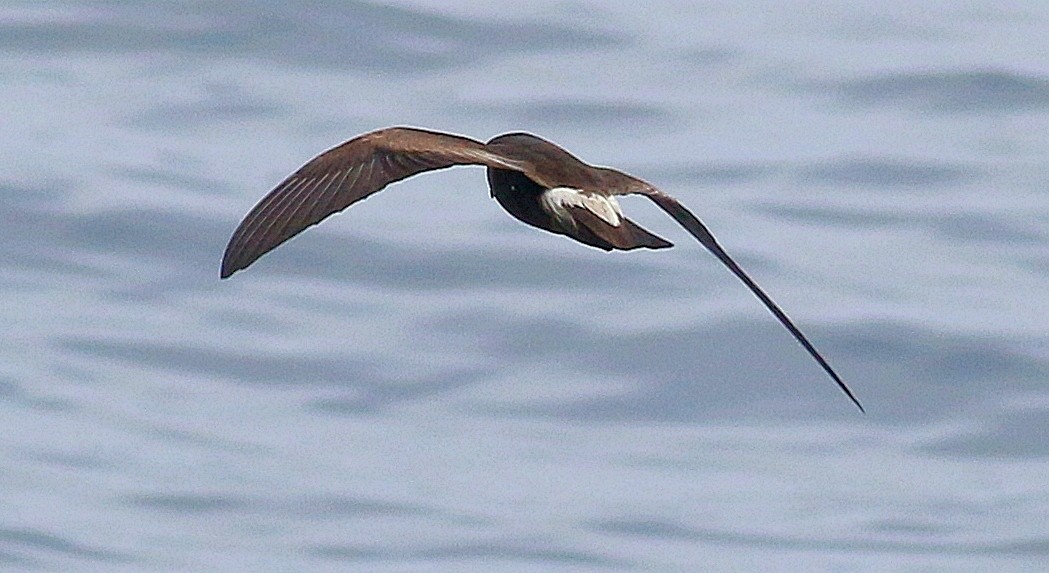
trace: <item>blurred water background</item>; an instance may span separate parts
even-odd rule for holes
[[[1045,571],[1049,555],[1049,4],[1036,2],[676,2],[496,1],[124,2],[106,1],[0,2],[0,569],[82,571]],[[277,182],[315,154],[361,132],[390,125],[419,125],[483,138],[523,129],[557,142],[591,163],[616,166],[656,184],[688,204],[825,353],[868,408],[862,416],[745,288],[657,209],[642,199],[623,201],[635,220],[678,244],[670,251],[607,254],[518,224],[488,198],[483,169],[456,168],[401,183],[289,243],[228,282],[217,279],[222,249],[241,216]]]

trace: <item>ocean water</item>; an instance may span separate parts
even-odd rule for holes
[[[688,2],[484,1],[135,3],[112,1],[0,2],[0,569],[83,571],[1043,571],[1049,568],[1049,47],[1049,4],[1033,2]],[[630,217],[678,244],[673,250],[608,254],[523,226],[490,201],[481,168],[458,168],[407,180],[302,235],[228,281],[217,279],[222,250],[240,218],[277,182],[315,154],[359,133],[390,125],[421,126],[484,138],[526,130],[555,141],[591,163],[615,166],[652,182],[691,207],[832,362],[868,409],[861,415],[746,289],[659,210],[643,200],[623,199]]]

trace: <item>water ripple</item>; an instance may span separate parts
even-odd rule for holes
[[[123,498],[123,503],[152,511],[159,511],[189,514],[214,513],[227,513],[240,511],[259,506],[259,501],[238,496],[224,495],[192,494],[146,494],[144,495],[130,496]]]
[[[714,324],[704,323],[684,330],[635,333],[593,332],[578,325],[547,320],[504,322],[493,316],[475,327],[477,339],[470,343],[505,364],[558,364],[562,368],[634,381],[637,389],[621,394],[548,405],[518,404],[510,412],[520,415],[545,416],[592,421],[706,422],[721,417],[845,416],[853,414],[845,408],[835,408],[832,401],[841,399],[833,385],[771,319],[765,322],[753,320]],[[1047,367],[1036,360],[1013,353],[981,337],[953,335],[903,325],[887,323],[839,326],[833,329],[804,327],[861,397],[875,421],[894,422],[925,420],[954,411],[962,405],[996,395],[1004,390],[1025,391],[1040,387]]]
[[[375,515],[388,516],[400,516],[425,515],[435,513],[431,509],[418,505],[414,505],[369,498],[344,496],[321,496],[309,498],[296,505],[298,511],[306,517],[326,519],[342,519],[350,517],[367,517]]]
[[[252,352],[239,352],[174,344],[152,343],[137,341],[104,340],[92,337],[69,337],[58,340],[58,344],[69,351],[104,359],[123,361],[152,368],[178,372],[189,372],[212,379],[221,379],[260,384],[328,384],[345,382],[348,378],[356,381],[374,384],[378,383],[373,365],[366,360],[347,356],[336,358],[323,357],[258,355]]]
[[[601,532],[617,535],[665,540],[686,541],[802,551],[814,551],[883,552],[895,554],[920,554],[997,555],[1049,555],[1049,542],[1041,539],[1025,539],[974,543],[970,541],[891,539],[845,539],[811,538],[724,530],[711,528],[691,528],[660,520],[630,519],[607,521],[595,524],[594,529]]]
[[[480,117],[501,117],[508,124],[559,127],[567,124],[582,126],[613,126],[630,125],[637,129],[644,125],[665,127],[676,122],[674,115],[662,107],[646,104],[611,101],[591,101],[564,99],[553,101],[540,101],[493,104],[479,104],[472,107],[472,111]]]
[[[93,548],[67,539],[62,537],[37,530],[31,529],[0,528],[0,545],[6,546],[10,549],[18,549],[43,555],[71,557],[81,559],[111,563],[123,563],[129,561],[129,557],[121,553]]]
[[[602,47],[625,41],[619,34],[535,21],[471,20],[412,8],[357,1],[264,2],[261,7],[256,3],[219,3],[197,0],[172,5],[160,4],[109,3],[104,10],[91,11],[78,18],[53,21],[7,21],[0,26],[0,48],[9,52],[139,54],[162,50],[177,54],[213,55],[221,52],[227,57],[255,58],[307,67],[404,73],[458,68],[499,55]]]
[[[960,435],[955,435],[927,445],[922,449],[929,453],[957,457],[1000,458],[1049,458],[1049,410],[1030,410],[1028,411],[1014,412],[1006,416],[996,416],[992,419],[982,423],[980,429]]]
[[[870,188],[893,188],[906,187],[925,188],[937,186],[953,185],[974,180],[980,176],[979,171],[969,167],[930,162],[922,162],[911,160],[897,160],[881,158],[860,158],[834,161],[817,165],[800,167],[796,172],[796,176],[801,183]]]
[[[837,226],[852,230],[861,229],[873,230],[893,228],[924,229],[937,236],[951,240],[953,244],[975,243],[980,244],[998,243],[1005,245],[1032,245],[1045,242],[1049,237],[1032,226],[1021,222],[1004,220],[1004,215],[992,215],[977,213],[944,214],[918,213],[906,213],[897,209],[886,208],[882,209],[826,206],[807,206],[772,204],[758,205],[755,210],[781,219],[819,226]]]
[[[755,211],[785,220],[808,224],[843,227],[851,229],[880,229],[905,226],[915,227],[921,223],[924,217],[920,215],[907,215],[894,210],[859,209],[842,207],[767,204],[754,207]]]
[[[901,72],[843,81],[827,88],[848,104],[862,106],[892,106],[922,111],[965,114],[974,113],[1009,113],[1035,111],[1049,108],[1049,81],[1042,77],[995,70],[977,71],[924,72],[919,73]]]
[[[235,123],[275,117],[286,111],[287,106],[258,98],[253,95],[230,89],[210,89],[207,93],[194,100],[182,102],[151,103],[142,110],[126,117],[125,122],[132,127],[169,133],[179,130],[197,127],[205,127],[225,122]]]
[[[451,561],[460,562],[477,560],[489,566],[494,562],[531,563],[550,567],[558,564],[621,569],[629,567],[629,563],[596,553],[565,548],[550,543],[493,541],[489,543],[466,543],[419,548],[415,549],[385,548],[374,546],[344,545],[319,545],[307,548],[309,554],[329,560],[353,562],[364,561]]]

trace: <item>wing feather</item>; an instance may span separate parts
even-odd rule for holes
[[[526,167],[524,162],[489,149],[481,142],[460,136],[412,128],[388,128],[359,136],[317,156],[279,184],[248,213],[234,232],[225,250],[220,277],[225,278],[250,265],[260,257],[306,229],[395,182],[422,172],[460,165],[482,165],[496,168],[523,171]]]
[[[310,185],[311,179],[304,177],[291,177],[282,183],[272,192],[263,199],[242,221],[234,235],[236,242],[232,238],[224,256],[224,267],[226,260],[234,260],[242,256],[245,250],[251,245],[259,243],[258,237],[267,231],[278,221],[288,198],[294,196],[300,188]]]

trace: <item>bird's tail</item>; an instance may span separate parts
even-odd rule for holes
[[[629,237],[630,241],[616,246],[620,249],[629,250],[639,248],[658,249],[669,248],[673,246],[672,243],[646,230],[628,219],[623,219],[623,225],[624,231],[623,235]]]

